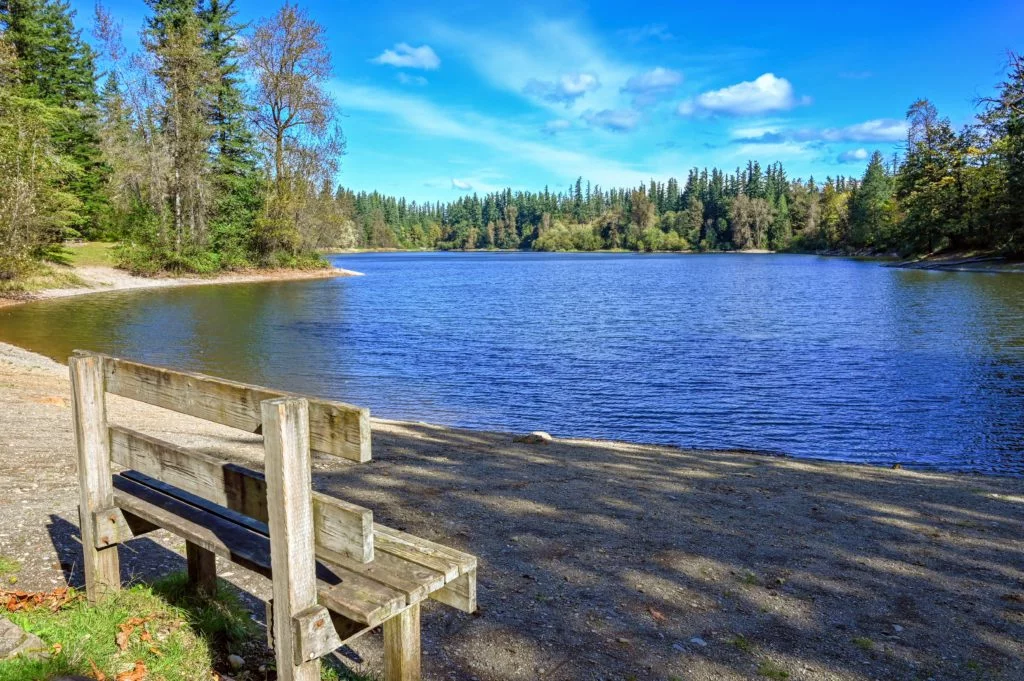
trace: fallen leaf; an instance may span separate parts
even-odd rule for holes
[[[62,644],[58,642],[55,642],[52,647],[54,654],[58,654],[62,652]]]
[[[145,664],[141,661],[137,661],[133,670],[127,671],[122,673],[117,676],[115,681],[144,681],[147,670]]]
[[[667,621],[667,617],[662,613],[650,606],[648,609],[653,619],[657,622],[662,623]]]
[[[89,664],[93,675],[97,681],[106,681],[106,677],[104,673],[100,670],[98,668],[92,659],[88,659]]]

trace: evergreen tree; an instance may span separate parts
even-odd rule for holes
[[[72,171],[62,175],[61,190],[75,196],[78,206],[67,224],[89,236],[101,236],[102,228],[99,222],[106,200],[102,190],[106,172],[101,156],[96,120],[95,55],[74,25],[74,12],[65,0],[0,0],[0,32],[4,33],[16,55],[18,73],[15,91],[19,97],[39,101],[51,107],[51,140],[54,150],[75,166]]]
[[[872,156],[859,187],[851,195],[849,209],[850,233],[849,244],[855,248],[885,247],[890,243],[893,218],[893,189],[892,182],[886,171],[883,156],[877,150]]]
[[[207,247],[208,187],[210,166],[208,157],[211,134],[209,115],[213,77],[213,63],[203,44],[202,26],[193,3],[189,0],[146,0],[152,14],[147,19],[142,42],[155,61],[155,74],[164,90],[160,110],[161,125],[167,140],[171,162],[168,203],[172,226],[171,237],[159,246],[169,248],[176,260],[187,252],[201,252]]]
[[[206,0],[199,10],[203,45],[212,64],[212,91],[207,122],[212,133],[210,148],[211,183],[215,192],[211,208],[210,229],[213,247],[234,264],[245,264],[247,251],[251,250],[253,228],[261,206],[263,190],[254,137],[248,125],[248,110],[243,93],[238,38],[243,26],[237,22],[234,0]]]

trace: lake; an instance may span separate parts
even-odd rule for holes
[[[331,256],[335,265],[365,272],[365,277],[105,293],[36,303],[0,310],[0,339],[64,360],[73,348],[84,348],[291,390],[327,396],[368,406],[375,416],[502,431],[546,430],[555,435],[606,438],[704,448],[741,448],[805,457],[989,473],[1024,475],[1024,275],[938,272],[884,268],[876,262],[794,255],[670,255],[492,253],[391,253]]]

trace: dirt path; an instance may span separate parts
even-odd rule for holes
[[[548,446],[515,444],[511,435],[374,421],[374,462],[360,466],[319,457],[314,472],[317,487],[371,508],[382,522],[479,555],[479,614],[471,617],[430,602],[423,611],[425,679],[531,680],[535,679],[854,680],[1024,680],[1024,480],[960,476],[810,462],[740,453],[709,453],[618,443],[557,440]],[[77,489],[67,464],[73,450],[65,366],[0,343],[0,554],[22,562],[19,584],[30,589],[81,581],[76,512]],[[259,466],[258,438],[111,397],[111,419],[240,462]],[[137,580],[183,567],[181,540],[161,534],[131,541],[122,549],[124,578]],[[379,631],[352,645],[361,668],[379,674],[381,641]],[[259,598],[269,594],[265,581],[221,562],[221,575]]]

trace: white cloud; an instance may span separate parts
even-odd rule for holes
[[[523,88],[523,93],[556,103],[562,103],[568,108],[578,99],[586,94],[599,88],[600,82],[597,76],[591,73],[570,73],[563,75],[554,81],[546,81],[531,79]]]
[[[905,122],[897,119],[875,119],[842,127],[824,128],[804,128],[788,130],[775,126],[756,126],[733,129],[731,143],[760,144],[773,144],[786,141],[805,142],[856,143],[889,143],[901,141],[906,138],[907,126]]]
[[[778,77],[771,73],[765,73],[753,81],[745,81],[717,90],[705,92],[683,102],[678,106],[678,114],[686,116],[704,114],[753,115],[792,109],[799,104],[810,102],[807,98],[796,98],[792,84],[787,79]]]
[[[562,119],[558,119],[547,122],[542,128],[542,132],[549,135],[554,135],[568,130],[572,127],[572,123],[570,121]]]
[[[586,112],[580,117],[590,125],[615,132],[626,132],[635,128],[640,121],[640,113],[631,109],[607,109],[595,112]]]
[[[451,184],[452,188],[457,189],[463,191],[469,191],[473,189],[473,185],[469,182],[465,180],[457,178],[451,178]]]
[[[655,68],[633,76],[626,81],[625,85],[621,88],[621,92],[633,95],[633,106],[646,106],[652,104],[660,97],[670,94],[683,80],[683,75],[678,71],[661,67]]]
[[[352,111],[366,111],[383,114],[399,121],[419,134],[476,144],[487,147],[507,157],[518,159],[549,171],[555,171],[565,179],[571,180],[580,175],[586,175],[593,181],[606,186],[633,186],[645,183],[653,176],[667,179],[675,168],[653,169],[648,167],[642,170],[622,162],[533,140],[505,121],[479,116],[461,116],[444,111],[421,97],[350,83],[334,81],[332,87],[336,100],[352,116]]]
[[[619,90],[641,67],[621,61],[621,52],[607,48],[600,40],[571,21],[557,20],[543,20],[530,23],[513,33],[489,32],[440,23],[427,25],[432,43],[439,43],[464,56],[487,83],[501,90],[523,96],[554,111],[567,108],[577,115],[588,109],[614,108],[623,104]],[[551,83],[553,74],[591,74],[599,80],[603,87],[590,89],[570,103],[548,99],[525,90],[531,81]]]
[[[848,163],[861,162],[867,160],[869,156],[869,152],[863,148],[845,151],[839,155],[837,160],[842,163]]]
[[[900,141],[906,138],[907,130],[907,122],[897,119],[874,119],[865,122],[839,128],[828,128],[815,131],[801,131],[801,134],[806,134],[815,138],[831,142],[893,142]]]
[[[399,72],[396,77],[399,82],[405,85],[425,86],[429,83],[425,77],[418,75],[410,75],[403,72]]]
[[[397,43],[393,49],[387,49],[380,55],[372,60],[375,63],[404,68],[414,68],[428,70],[434,70],[440,67],[441,62],[439,57],[429,45],[423,45],[419,47],[414,47],[406,43]]]

